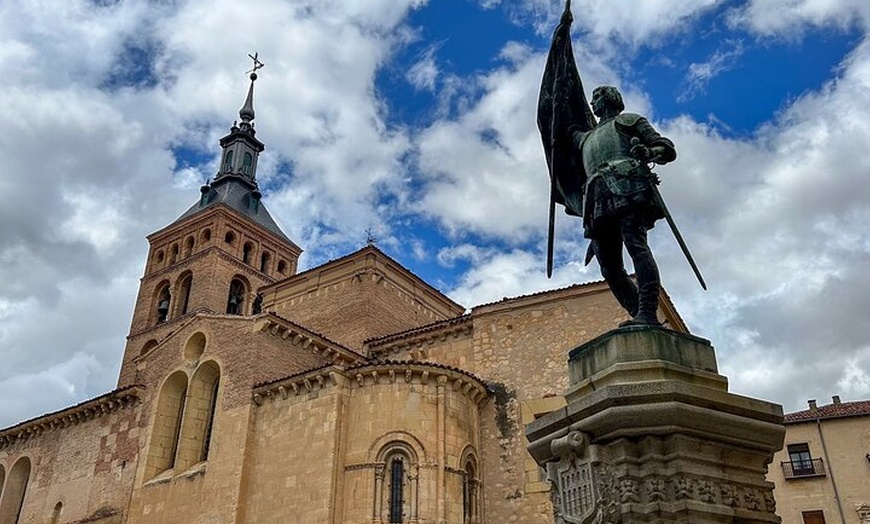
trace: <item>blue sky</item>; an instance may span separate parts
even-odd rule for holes
[[[597,266],[582,266],[585,243],[575,220],[558,216],[555,277],[544,276],[548,180],[534,113],[545,54],[563,2],[542,0],[265,0],[255,3],[216,0],[69,2],[0,2],[0,67],[5,83],[0,95],[3,167],[0,182],[0,387],[16,393],[0,406],[0,427],[112,390],[147,249],[146,235],[168,224],[198,198],[198,187],[214,173],[219,153],[217,142],[236,118],[247,89],[248,53],[258,51],[264,63],[255,95],[257,136],[267,145],[257,172],[266,204],[289,236],[305,249],[301,270],[361,248],[370,229],[382,249],[466,307],[512,296],[598,279]],[[629,110],[644,114],[678,146],[678,161],[659,169],[664,194],[711,288],[703,293],[663,224],[650,235],[666,288],[694,333],[712,339],[732,391],[782,403],[788,411],[802,408],[808,398],[868,399],[870,384],[870,283],[864,273],[870,258],[870,155],[870,78],[869,5],[862,0],[646,0],[636,3],[607,0],[575,0],[573,42],[586,89],[609,83],[622,89]]]

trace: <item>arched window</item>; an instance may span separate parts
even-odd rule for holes
[[[225,235],[224,239],[225,243],[232,245],[234,242],[235,238],[235,234],[231,231],[230,231],[225,234]]]
[[[223,171],[230,172],[232,168],[233,154],[233,150],[228,150],[225,155],[223,167]]]
[[[246,174],[250,174],[251,173],[253,158],[250,152],[245,152],[243,157],[243,161],[242,172]]]
[[[246,242],[243,247],[243,254],[242,259],[243,263],[250,264],[253,250],[253,244],[249,242]]]
[[[179,248],[178,244],[173,244],[170,251],[171,255],[169,264],[173,264],[177,261],[179,252]]]
[[[177,298],[176,316],[184,315],[188,312],[190,295],[192,286],[192,273],[188,273],[183,276],[182,277],[176,294]]]
[[[174,468],[178,446],[178,439],[187,391],[187,376],[181,371],[177,371],[170,376],[164,384],[160,392],[157,403],[148,455],[146,459],[146,478],[150,479],[162,472],[169,469]]]
[[[191,379],[183,423],[181,430],[180,446],[178,452],[177,469],[184,470],[199,462],[207,460],[210,446],[219,387],[220,370],[216,362],[210,361],[202,364],[197,370]]]
[[[381,438],[390,439],[380,450],[375,458],[374,499],[372,521],[392,524],[418,522],[418,480],[419,476],[418,451],[418,440],[403,432],[394,432]],[[403,440],[391,440],[398,437]]]
[[[260,271],[267,274],[268,270],[270,261],[270,254],[266,252],[264,252],[261,257]]]
[[[401,456],[394,456],[389,465],[390,476],[389,485],[389,523],[391,524],[404,522],[404,482],[405,478],[404,461]]]
[[[462,480],[463,524],[478,524],[480,521],[479,513],[480,481],[478,477],[478,463],[475,452],[472,446],[468,445],[462,453],[460,463],[462,467]]]
[[[207,228],[207,229],[203,230],[200,236],[201,240],[202,243],[209,242],[211,239],[211,230]]]
[[[163,262],[165,256],[163,251],[162,250],[158,250],[156,254],[156,262],[159,264]]]
[[[277,268],[277,272],[281,275],[285,275],[286,273],[286,263],[283,259],[278,262]]]
[[[51,520],[51,524],[58,524],[59,522],[63,506],[62,502],[58,502],[55,506],[52,515]]]
[[[227,309],[225,313],[235,315],[242,315],[244,311],[244,303],[246,292],[246,287],[243,281],[235,277],[231,282],[228,296]]]
[[[185,244],[184,257],[189,257],[192,253],[195,244],[195,240],[193,236],[190,236],[186,239]]]
[[[0,500],[0,523],[7,524],[17,524],[19,521],[31,471],[31,463],[29,458],[25,457],[20,457],[12,467],[8,476],[4,483],[2,497]]]
[[[168,318],[171,296],[168,282],[165,282],[158,287],[156,305],[156,325],[165,322]]]
[[[478,483],[476,471],[476,465],[473,460],[467,460],[463,473],[463,524],[476,524],[478,521],[477,512],[477,503]]]

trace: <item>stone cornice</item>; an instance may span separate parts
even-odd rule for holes
[[[341,380],[340,371],[332,365],[301,373],[259,386],[254,386],[252,400],[259,407],[268,399],[287,399],[290,395],[297,396],[304,393],[308,393],[316,389],[324,389],[338,384]]]
[[[382,384],[411,383],[426,385],[430,383],[450,388],[454,391],[460,391],[477,405],[481,406],[489,396],[486,386],[483,381],[467,372],[444,365],[424,362],[400,361],[381,361],[350,368],[344,372],[347,377],[354,380],[356,387],[365,387]]]
[[[280,338],[294,345],[313,352],[333,365],[345,366],[367,361],[365,356],[352,350],[279,316],[273,312],[269,312],[258,318],[255,329]]]
[[[118,389],[96,398],[88,400],[74,406],[29,420],[0,431],[0,449],[26,440],[57,428],[63,428],[94,419],[115,411],[137,405],[145,386],[134,385]]]
[[[467,336],[471,336],[473,332],[473,319],[469,314],[456,318],[432,324],[404,332],[366,341],[364,346],[370,349],[372,356],[383,357],[388,354],[403,351],[407,352],[412,359],[427,359],[427,346],[446,341],[450,338],[456,339]]]

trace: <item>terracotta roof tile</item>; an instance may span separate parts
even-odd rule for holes
[[[827,405],[820,406],[816,409],[809,409],[786,414],[784,418],[784,424],[807,422],[819,419],[828,419],[861,416],[866,416],[870,415],[870,400],[860,400],[862,401],[834,403]]]

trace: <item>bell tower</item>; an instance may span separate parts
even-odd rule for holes
[[[135,307],[118,384],[119,388],[136,382],[136,368],[149,352],[187,320],[198,314],[251,315],[259,313],[261,299],[257,293],[260,288],[295,274],[301,249],[284,234],[263,204],[256,177],[258,157],[265,147],[256,137],[254,126],[254,85],[258,76],[256,71],[264,65],[253,55],[254,67],[250,73],[250,84],[244,104],[239,113],[240,123],[234,122],[227,135],[220,139],[221,161],[213,181],[201,186],[199,200],[172,223],[147,237],[150,248]]]

